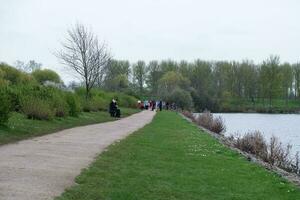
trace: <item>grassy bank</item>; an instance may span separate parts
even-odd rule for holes
[[[197,199],[213,200],[224,199],[232,200],[237,199],[249,200],[258,199],[283,200],[300,199],[300,190],[276,175],[255,164],[249,162],[243,157],[222,145],[210,136],[200,131],[197,127],[183,119],[175,113],[169,112],[162,112],[157,115],[152,123],[146,126],[119,143],[110,146],[107,151],[103,152],[89,168],[83,171],[81,175],[75,179],[78,184],[67,190],[58,200],[89,200],[108,199],[125,200],[180,199],[184,200]]]
[[[24,139],[36,136],[38,136],[54,132],[60,130],[73,127],[91,124],[95,123],[99,123],[108,121],[115,120],[115,118],[111,118],[108,112],[84,112],[80,113],[78,117],[70,117],[60,118],[56,117],[55,119],[48,121],[37,120],[27,119],[25,115],[16,112],[12,113],[7,124],[4,126],[0,126],[0,145],[21,140]],[[125,108],[121,108],[122,112],[122,116],[125,117],[134,113],[140,111],[136,109]]]

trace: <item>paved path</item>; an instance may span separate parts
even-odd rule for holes
[[[106,147],[114,142],[123,138],[151,121],[155,113],[150,111],[144,111],[126,118],[116,121],[80,127],[64,130],[53,134],[22,141],[16,144],[12,144],[0,146],[0,200],[45,200],[52,199],[62,193],[64,189],[74,184],[74,178],[80,174],[81,170],[89,165],[99,153],[103,151]]]

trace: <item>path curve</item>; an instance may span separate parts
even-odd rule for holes
[[[80,174],[81,170],[86,167],[94,160],[95,156],[102,152],[106,147],[114,142],[123,138],[147,124],[150,123],[156,112],[148,111],[143,111],[126,118],[116,121],[74,128],[61,131],[51,134],[19,142],[19,143],[0,146],[0,200],[50,200],[62,193],[64,189],[73,185],[75,177]]]

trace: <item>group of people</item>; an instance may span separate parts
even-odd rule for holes
[[[112,118],[113,117],[120,118],[121,116],[121,111],[118,107],[117,102],[117,100],[113,99],[112,100],[109,106],[109,112]]]
[[[160,100],[160,101],[151,100],[149,101],[147,100],[141,101],[139,99],[138,104],[138,108],[144,110],[142,109],[149,110],[149,109],[153,111],[155,110],[159,110],[162,111],[162,109],[163,109],[169,110],[174,109],[175,111],[176,107],[175,103],[170,104],[169,102],[165,102]]]
[[[139,100],[137,105],[139,109],[146,110],[153,110],[151,111],[157,110],[162,111],[163,109],[170,110],[176,110],[176,106],[175,103],[171,103],[162,101],[161,100],[157,101],[153,100],[148,101],[148,100],[141,101]],[[116,99],[112,99],[109,106],[109,112],[112,118],[113,117],[120,118],[121,116],[121,111],[118,106],[117,101]]]

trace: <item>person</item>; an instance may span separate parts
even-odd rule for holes
[[[147,111],[149,107],[149,103],[148,100],[145,100],[144,103],[144,107]]]
[[[117,98],[114,102],[115,107],[114,105],[115,113],[114,117],[119,118],[121,118],[121,110],[119,108],[117,103],[118,99]]]
[[[163,107],[162,102],[163,101],[160,101],[159,104],[159,110],[162,111],[162,105]]]
[[[142,103],[139,99],[138,102],[138,103],[137,107],[142,110],[143,108]]]
[[[113,98],[109,106],[109,112],[111,116],[111,117],[115,117],[116,107],[116,103],[114,99]]]
[[[169,110],[169,102],[166,102],[166,110]]]
[[[153,99],[152,102],[152,109],[150,110],[154,111],[156,107],[156,103]]]

